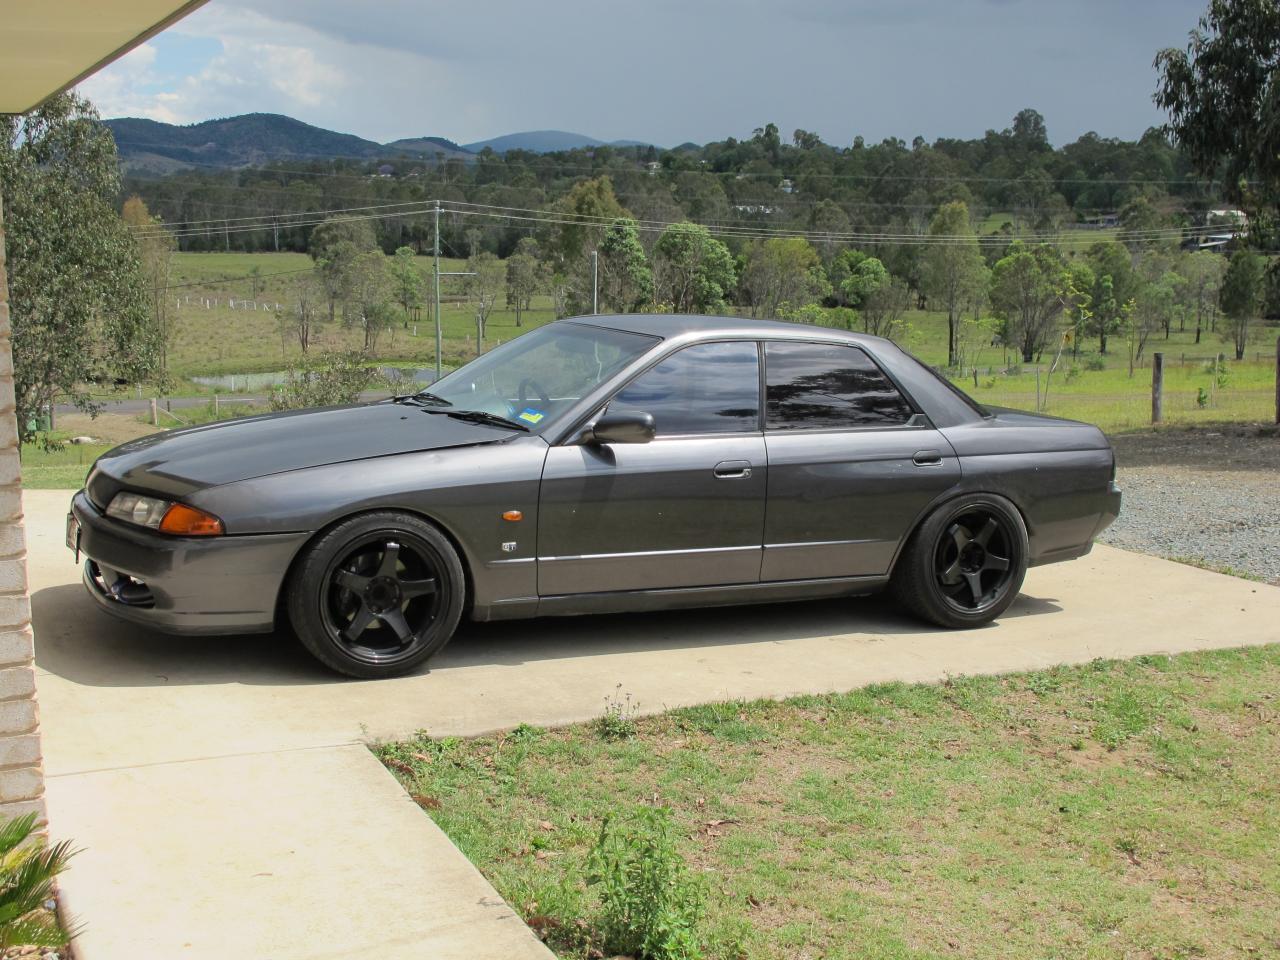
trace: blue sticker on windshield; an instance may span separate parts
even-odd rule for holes
[[[519,419],[532,424],[537,424],[545,417],[544,413],[534,408],[528,407],[523,410],[518,416]]]

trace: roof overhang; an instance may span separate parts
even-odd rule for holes
[[[207,0],[15,0],[5,3],[0,23],[0,114],[20,114],[32,110],[56,94],[75,85],[202,5]]]

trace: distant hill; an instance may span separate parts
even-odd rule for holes
[[[563,131],[538,131],[513,134],[463,146],[443,137],[428,136],[405,138],[384,144],[317,127],[283,115],[255,113],[181,126],[141,118],[118,118],[104,121],[114,134],[124,169],[134,174],[165,174],[194,167],[238,168],[291,160],[344,159],[377,161],[407,155],[468,159],[487,146],[499,153],[519,149],[542,153],[604,145],[603,141]],[[643,146],[639,141],[614,141],[610,146]]]
[[[104,121],[115,137],[121,157],[127,168],[166,172],[186,166],[235,167],[257,165],[280,160],[330,158],[376,159],[387,154],[382,145],[352,135],[333,132],[281,115],[256,113],[180,126],[145,119],[125,118]]]
[[[647,146],[643,141],[625,140],[607,142],[583,135],[564,131],[544,130],[515,133],[464,145],[465,149],[473,153],[478,153],[487,147],[498,153],[504,153],[511,150],[524,150],[537,153],[546,153],[608,145],[616,147]]]
[[[443,154],[446,158],[459,157],[471,157],[470,151],[451,140],[441,137],[427,136],[429,137],[407,138],[393,141],[384,145],[385,152],[394,153],[424,154],[429,157],[433,157],[437,154]]]

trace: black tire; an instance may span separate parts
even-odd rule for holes
[[[893,572],[889,590],[902,608],[920,618],[946,628],[970,628],[987,624],[1004,612],[1016,597],[1025,577],[1029,553],[1028,531],[1018,510],[1004,497],[986,494],[970,494],[941,505],[922,522],[909,540]]]
[[[290,622],[302,645],[329,669],[361,679],[376,679],[408,673],[442,648],[452,636],[461,617],[466,593],[463,568],[454,547],[435,527],[415,515],[382,510],[357,516],[334,525],[305,548],[291,574],[285,598]]]

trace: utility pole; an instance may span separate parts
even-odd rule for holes
[[[440,251],[440,204],[437,199],[434,203],[434,308],[435,330],[435,378],[437,382],[441,377],[442,329],[440,311],[440,265],[439,261]]]
[[[598,306],[598,251],[593,249],[592,255],[593,290],[592,305],[592,312],[594,316],[599,313]]]

